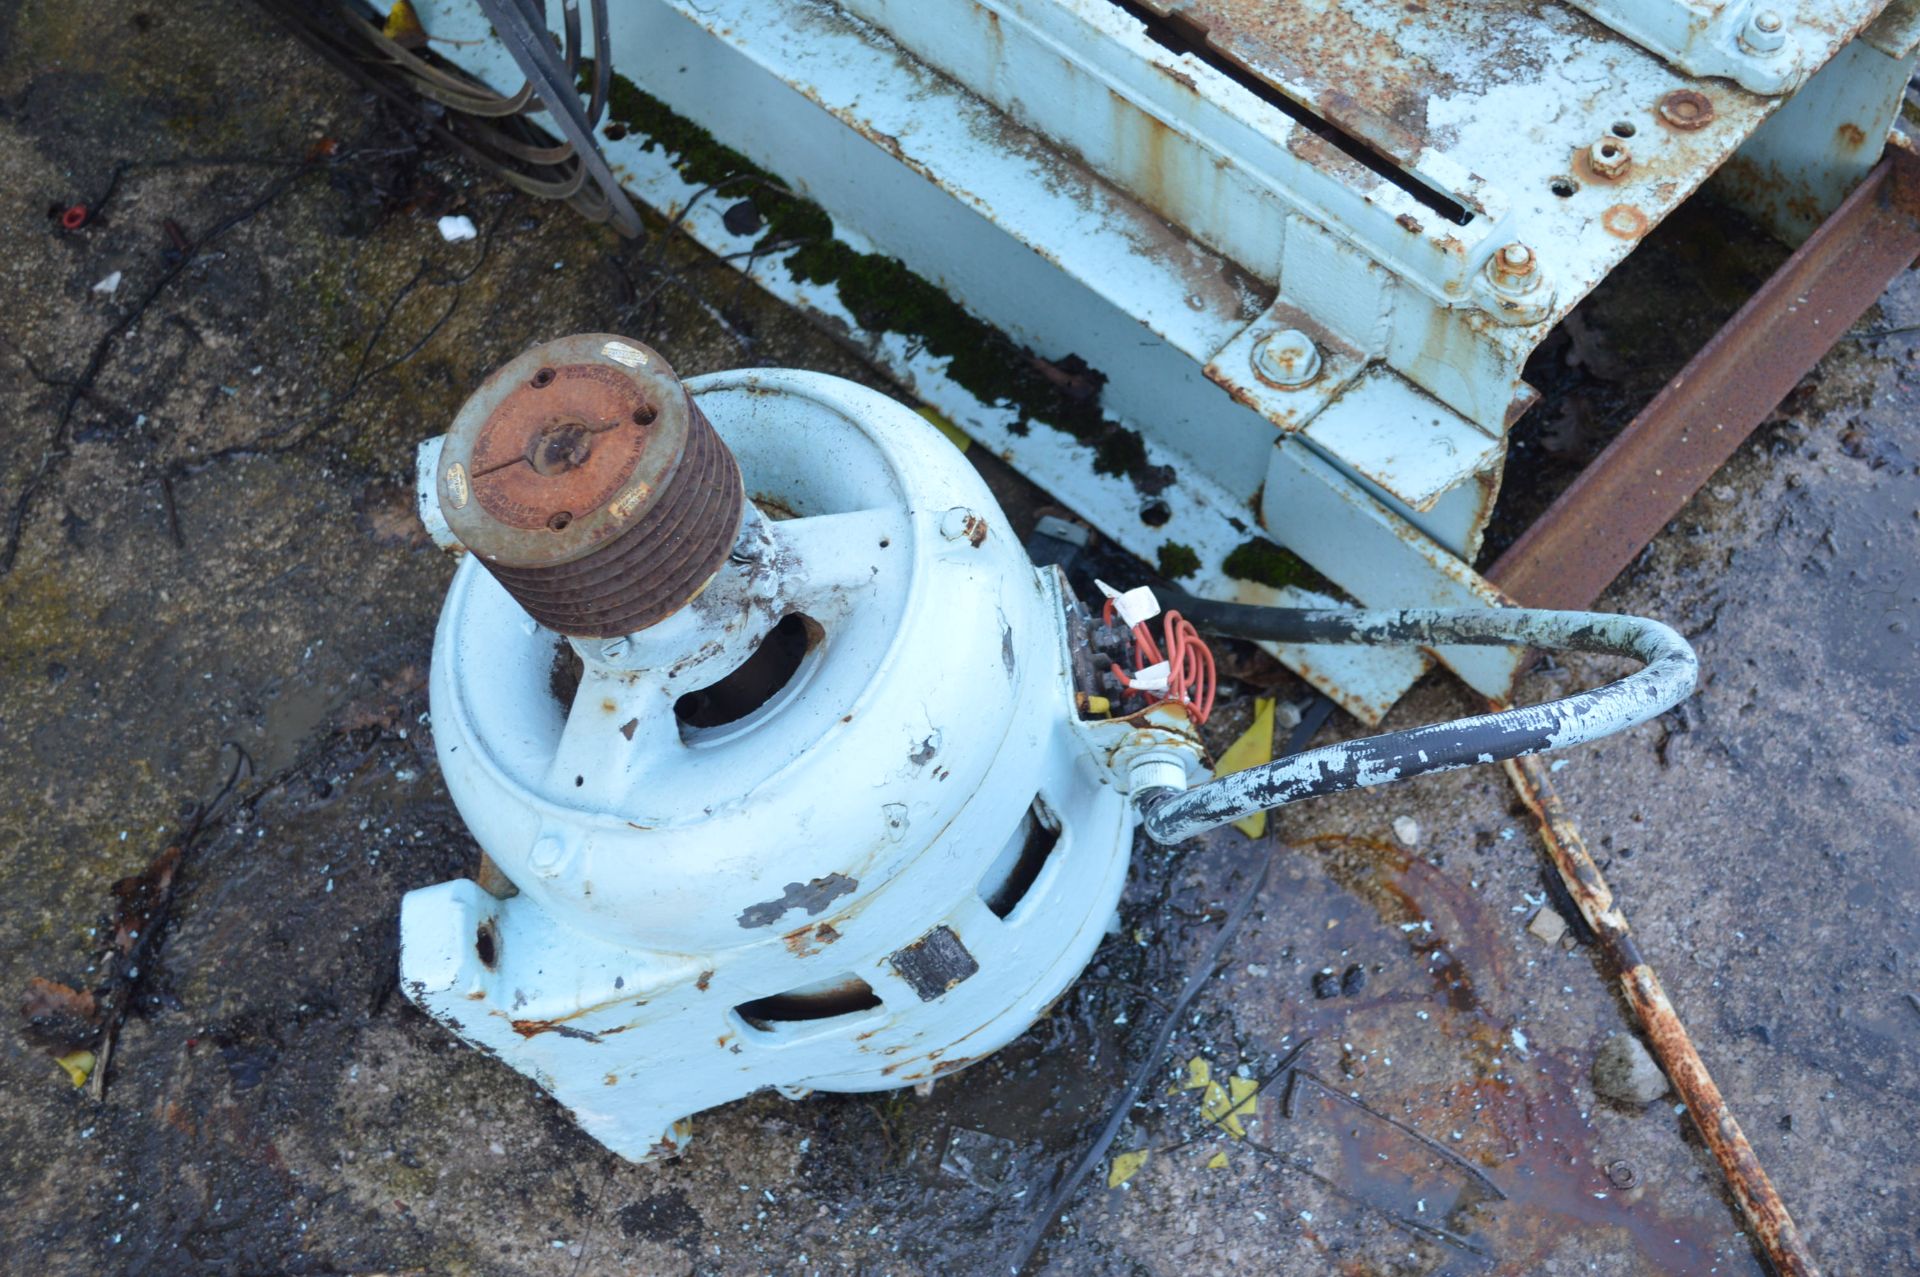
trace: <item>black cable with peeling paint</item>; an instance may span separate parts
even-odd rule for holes
[[[1309,645],[1521,646],[1547,650],[1591,652],[1639,659],[1644,668],[1612,683],[1544,704],[1493,712],[1299,752],[1186,790],[1154,789],[1137,796],[1146,832],[1160,843],[1174,843],[1252,814],[1308,798],[1581,744],[1639,725],[1674,707],[1694,690],[1698,659],[1683,637],[1657,620],[1614,614],[1509,608],[1375,610],[1277,608],[1210,601],[1163,591],[1161,600],[1205,632],[1240,638]]]

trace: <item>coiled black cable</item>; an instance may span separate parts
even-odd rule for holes
[[[1160,600],[1208,633],[1295,644],[1484,645],[1592,652],[1640,659],[1645,667],[1613,683],[1540,705],[1506,710],[1306,750],[1184,790],[1155,789],[1136,796],[1146,832],[1158,842],[1172,844],[1253,813],[1314,797],[1583,743],[1642,724],[1684,700],[1696,685],[1698,658],[1683,637],[1659,621],[1625,615],[1508,608],[1380,610],[1279,608],[1215,602],[1162,591]]]

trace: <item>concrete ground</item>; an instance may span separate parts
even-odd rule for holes
[[[13,249],[0,266],[0,493],[20,535],[0,556],[1,989],[25,998],[35,977],[87,988],[115,924],[114,883],[148,866],[247,753],[235,800],[189,845],[97,1099],[72,1085],[25,1023],[0,1036],[0,1224],[10,1269],[48,1273],[945,1273],[1001,1271],[1049,1187],[1087,1145],[1172,997],[1265,856],[1270,877],[1114,1147],[1157,1151],[1118,1189],[1103,1164],[1051,1232],[1040,1266],[1061,1273],[1758,1273],[1714,1163],[1668,1097],[1643,1109],[1594,1097],[1590,1063],[1629,1023],[1593,947],[1542,941],[1526,925],[1554,897],[1529,820],[1494,767],[1288,809],[1261,844],[1230,832],[1172,851],[1138,848],[1121,930],[1054,1013],[1008,1050],[920,1095],[752,1099],[700,1116],[686,1157],[640,1168],[606,1154],[529,1081],[451,1039],[395,993],[396,908],[405,890],[473,871],[476,851],[438,780],[422,688],[433,624],[450,569],[414,527],[408,481],[414,442],[440,430],[482,375],[534,339],[605,328],[645,338],[687,373],[747,364],[811,367],[887,386],[840,345],[680,243],[631,244],[437,154],[245,4],[61,6],[0,2],[0,216]],[[1679,713],[1572,756],[1556,777],[1698,1045],[1828,1272],[1920,1270],[1920,1196],[1910,1138],[1920,1091],[1915,780],[1920,768],[1920,493],[1912,353],[1920,284],[1904,278],[1602,601],[1674,622],[1701,651],[1704,687]],[[1549,378],[1579,364],[1584,380],[1528,428],[1536,452],[1592,451],[1621,388],[1660,363],[1608,355],[1731,303],[1660,269],[1672,288],[1593,307]],[[1308,1036],[1307,1065],[1328,1084],[1261,1096],[1245,1143],[1205,1128],[1186,1062],[1256,1076]],[[1394,712],[1400,726],[1473,708],[1460,688],[1433,677]],[[1612,668],[1584,660],[1532,676],[1530,696],[1595,683]],[[433,218],[467,212],[481,238],[445,244]],[[985,462],[1017,518],[1037,497]],[[1246,719],[1242,693],[1219,716],[1222,742]],[[1318,998],[1313,977],[1331,969],[1349,990]],[[57,213],[81,201],[93,219],[63,231]]]

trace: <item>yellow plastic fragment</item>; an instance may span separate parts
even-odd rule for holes
[[[410,0],[395,0],[382,26],[383,35],[407,48],[416,48],[426,43],[428,38],[421,22]]]
[[[1197,1056],[1188,1061],[1186,1079],[1182,1086],[1169,1090],[1200,1090],[1200,1114],[1210,1124],[1226,1132],[1234,1139],[1244,1139],[1246,1134],[1241,1118],[1257,1116],[1258,1083],[1253,1079],[1229,1075],[1224,1086],[1212,1077],[1209,1061]]]
[[[1220,756],[1214,774],[1217,778],[1272,761],[1273,749],[1275,699],[1270,697],[1255,698],[1253,719],[1249,727]],[[1252,839],[1265,835],[1267,812],[1261,811],[1234,822],[1234,826]]]
[[[86,1085],[96,1064],[96,1057],[92,1051],[80,1050],[57,1058],[56,1062],[68,1075],[76,1088]]]
[[[972,440],[965,432],[931,406],[923,405],[915,411],[945,435],[960,451],[965,452],[970,448]]]
[[[1207,1169],[1226,1169],[1230,1163],[1226,1151],[1220,1150],[1206,1164]]]
[[[1222,1124],[1234,1138],[1245,1138],[1245,1133],[1241,1117],[1251,1118],[1257,1116],[1257,1097],[1260,1085],[1254,1079],[1234,1076],[1228,1080],[1232,1108]]]
[[[1113,1158],[1110,1169],[1107,1183],[1109,1188],[1116,1188],[1125,1183],[1145,1165],[1150,1157],[1151,1149],[1140,1149],[1119,1154]]]

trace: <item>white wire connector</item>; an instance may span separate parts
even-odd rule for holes
[[[1145,585],[1121,592],[1104,582],[1096,579],[1095,583],[1106,598],[1113,600],[1116,613],[1129,629],[1151,619],[1160,613],[1161,607],[1152,590]]]
[[[1129,679],[1128,686],[1134,690],[1158,693],[1164,693],[1168,690],[1170,679],[1170,662],[1162,661],[1138,671]]]

